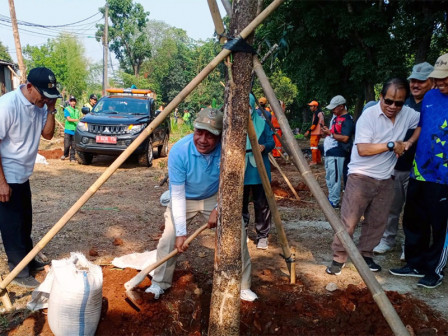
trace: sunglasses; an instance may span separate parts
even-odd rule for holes
[[[403,101],[395,101],[390,99],[384,98],[383,99],[384,104],[388,105],[389,106],[393,105],[394,103],[396,107],[401,107],[403,106],[405,102]]]

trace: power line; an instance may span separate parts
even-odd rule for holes
[[[98,12],[82,20],[62,25],[44,25],[32,23],[25,21],[18,20],[18,24],[21,25],[36,27],[45,28],[58,28],[67,27],[71,26],[72,27],[79,23],[84,22],[90,19],[99,14],[102,14]],[[11,22],[11,21],[10,17],[0,14],[0,21]]]

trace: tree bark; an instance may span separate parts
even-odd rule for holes
[[[239,52],[233,54],[233,63],[226,88],[226,96],[224,126],[222,145],[221,170],[219,192],[219,217],[217,229],[212,297],[208,335],[239,335],[240,319],[240,287],[242,265],[241,258],[241,236],[243,188],[245,165],[245,148],[249,110],[249,97],[252,66],[252,54]],[[256,0],[241,0],[233,3],[233,9],[230,27],[230,34],[236,37],[255,17],[256,9]],[[253,39],[249,38],[247,43],[251,43]]]

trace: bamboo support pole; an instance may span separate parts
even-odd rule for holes
[[[122,164],[135,150],[174,109],[182,101],[205,79],[212,70],[231,53],[231,50],[223,49],[161,112],[142,132],[120,156],[114,161],[94,183],[60,219],[34,247],[24,258],[6,277],[0,284],[0,290],[4,290],[7,286],[49,242],[77,212],[96,192]],[[239,36],[244,39],[248,37],[263,20],[265,20],[274,10],[284,2],[284,0],[275,0],[244,29],[241,32]]]
[[[281,219],[270,183],[262,157],[262,155],[260,151],[256,133],[251,119],[249,116],[248,127],[248,136],[252,147],[252,151],[257,165],[257,169],[263,186],[272,216],[283,252],[283,255],[286,261],[291,276],[292,276],[292,269],[295,269],[295,260],[293,259],[282,223]],[[291,277],[291,283],[293,280]]]
[[[333,229],[343,245],[362,278],[371,292],[374,299],[382,313],[395,335],[404,335],[409,336],[409,333],[380,285],[362,257],[350,236],[345,229],[340,219],[328,201],[326,196],[315,179],[294,137],[288,122],[281,108],[273,90],[258,58],[254,55],[254,68],[262,87],[281,126],[283,131],[283,136],[288,145],[286,149],[290,151],[289,155],[300,172],[324,213]]]
[[[291,191],[299,202],[301,200],[295,189],[293,187],[291,183],[287,177],[284,173],[275,159],[272,155],[273,154],[269,153],[269,159],[271,163],[280,173],[284,179]]]
[[[224,44],[227,39],[224,35],[225,31],[221,16],[219,10],[216,0],[207,0],[211,14],[214,23],[215,29],[216,34],[219,36],[219,43]]]

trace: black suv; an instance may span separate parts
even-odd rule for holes
[[[91,163],[95,154],[119,156],[160,112],[155,110],[155,103],[151,90],[121,89],[108,89],[109,95],[100,99],[91,112],[83,108],[85,115],[77,125],[75,136],[76,157],[79,163],[86,165]],[[157,147],[159,157],[167,156],[170,128],[169,120],[167,117],[134,152],[138,157],[140,165],[148,167],[152,166],[153,156],[153,147]]]

